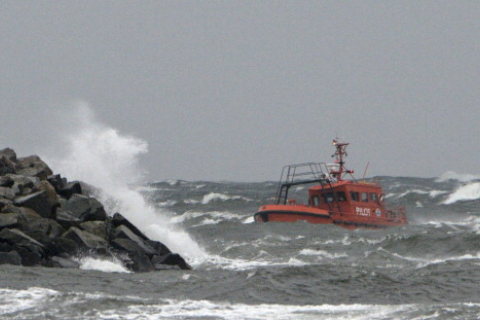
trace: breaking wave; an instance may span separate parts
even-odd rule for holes
[[[206,252],[183,230],[170,224],[169,217],[166,213],[160,211],[147,202],[140,192],[130,186],[140,184],[142,178],[138,164],[139,157],[148,151],[148,144],[144,141],[134,137],[122,135],[118,131],[99,122],[96,118],[91,108],[85,104],[78,104],[69,115],[69,130],[70,134],[66,136],[66,141],[57,149],[57,154],[45,158],[52,158],[47,162],[52,164],[55,172],[59,172],[70,180],[77,179],[93,185],[102,190],[97,196],[110,214],[120,212],[149,237],[162,242],[172,250],[186,256],[198,259],[206,256]]]
[[[480,199],[480,182],[472,182],[460,187],[450,194],[444,202],[443,200],[443,204],[451,204],[455,203],[459,201],[476,200]]]

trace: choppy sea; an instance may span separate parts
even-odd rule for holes
[[[123,211],[146,234],[163,242],[186,258],[193,267],[192,271],[171,270],[151,273],[129,273],[119,262],[77,257],[83,267],[79,270],[30,267],[0,266],[0,319],[480,319],[480,177],[457,174],[450,172],[436,178],[377,177],[383,187],[387,202],[405,206],[411,223],[404,227],[375,230],[369,229],[348,230],[338,226],[298,223],[254,223],[252,216],[261,204],[271,203],[276,193],[277,182],[252,183],[193,181],[160,181],[113,192],[124,200]],[[300,200],[306,190],[298,188],[294,191]]]

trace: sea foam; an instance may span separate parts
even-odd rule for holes
[[[480,182],[472,182],[460,187],[457,189],[447,197],[447,199],[443,201],[443,204],[452,204],[459,201],[475,200],[480,199]]]
[[[56,148],[50,148],[56,151],[44,157],[54,170],[71,180],[81,180],[101,189],[100,194],[96,195],[103,204],[109,214],[120,212],[149,237],[162,242],[173,251],[181,254],[196,261],[200,261],[206,258],[206,253],[186,232],[177,226],[172,225],[167,214],[158,210],[148,203],[139,191],[134,189],[132,185],[140,185],[143,178],[140,172],[138,164],[139,157],[148,151],[148,144],[144,141],[134,137],[121,134],[116,130],[98,121],[90,107],[85,104],[76,104],[72,112],[67,115],[66,121],[70,126],[68,130],[62,130],[70,133],[65,136],[66,141]]]

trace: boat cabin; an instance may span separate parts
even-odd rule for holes
[[[309,206],[334,212],[345,213],[354,213],[358,215],[369,216],[375,213],[379,216],[379,213],[385,212],[383,202],[383,195],[380,186],[375,183],[363,182],[355,182],[344,180],[336,183],[324,185],[319,185],[309,188]]]

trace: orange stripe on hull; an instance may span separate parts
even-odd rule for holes
[[[380,228],[406,225],[408,222],[403,219],[397,220],[375,217],[365,217],[360,215],[345,213],[335,213],[329,214],[329,212],[325,210],[303,205],[267,205],[261,207],[259,212],[254,215],[255,222],[291,222],[304,221],[317,224],[335,224],[350,229],[355,229],[359,227],[374,228]]]

